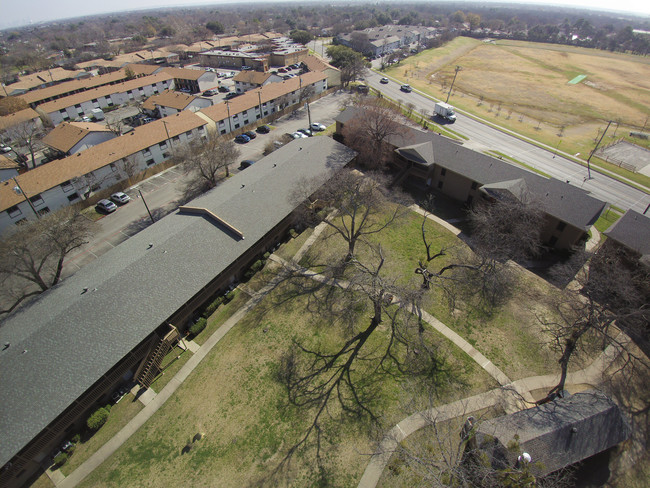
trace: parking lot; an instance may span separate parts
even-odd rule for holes
[[[94,235],[86,245],[70,254],[64,265],[64,276],[68,276],[151,224],[151,220],[140,195],[140,191],[155,219],[175,210],[179,203],[188,175],[182,166],[175,166],[123,191],[131,197],[130,202],[117,208],[117,210],[103,217],[95,224]],[[302,107],[296,112],[280,118],[271,126],[272,130],[267,134],[258,134],[255,139],[245,144],[238,144],[241,153],[239,159],[230,169],[231,175],[238,173],[240,161],[247,160],[257,161],[262,158],[265,145],[269,142],[279,139],[283,134],[294,132],[301,128],[307,128],[309,124],[306,108]],[[334,123],[334,119],[340,112],[340,107],[349,94],[342,92],[338,92],[322,98],[310,104],[311,120],[329,126]],[[254,165],[245,171],[255,171]]]

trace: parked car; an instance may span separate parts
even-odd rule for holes
[[[313,123],[312,123],[310,127],[312,131],[322,131],[326,130],[326,126],[320,123],[315,122]]]
[[[307,135],[302,133],[303,132],[295,132],[290,134],[290,136],[294,138],[293,139],[305,138],[309,137]]]
[[[224,98],[226,100],[231,100],[231,99],[236,97],[240,95],[240,94],[233,92],[227,94],[226,95]]]
[[[237,143],[244,144],[249,142],[250,140],[250,139],[247,135],[243,134],[236,136],[234,140]]]
[[[248,131],[244,132],[244,135],[248,136],[252,141],[254,139],[258,136],[252,131]]]
[[[242,170],[249,167],[255,163],[255,161],[251,160],[242,160],[240,164],[239,169],[243,169]]]
[[[409,86],[411,85],[405,84],[403,85],[401,85],[400,90],[404,92],[408,93],[412,92],[412,87]]]
[[[369,93],[369,88],[367,85],[361,84],[357,86],[357,91],[360,93],[366,94]]]
[[[262,125],[258,127],[257,127],[256,131],[261,134],[265,134],[269,133],[271,129],[270,128],[268,125]]]
[[[228,86],[221,85],[223,86],[219,86],[218,91],[222,93],[226,93],[230,92],[230,90]]]
[[[241,69],[245,71],[251,70],[254,69],[250,66],[242,66],[242,68]]]
[[[5,153],[12,151],[12,149],[11,147],[4,144],[0,144],[0,152]]]
[[[109,213],[113,212],[118,209],[117,208],[116,204],[111,201],[107,199],[103,199],[96,203],[96,210],[103,213]]]
[[[284,68],[281,68],[277,70],[279,74],[280,73],[286,73],[288,72],[286,68],[282,67]]]
[[[217,94],[218,93],[217,91],[213,89],[210,89],[203,92],[204,97],[205,96],[213,96]]]
[[[114,203],[122,205],[128,203],[130,200],[130,196],[122,192],[116,192],[111,195],[110,198]]]
[[[380,83],[384,84],[388,84],[389,82],[388,78],[384,77],[380,79]]]
[[[310,129],[306,129],[302,128],[297,130],[299,132],[303,134],[304,134],[309,137],[313,135],[311,130]]]

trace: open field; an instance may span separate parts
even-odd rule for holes
[[[457,65],[463,67],[457,77],[450,103],[462,109],[551,146],[560,145],[560,149],[573,154],[580,153],[585,159],[610,119],[614,122],[602,144],[608,144],[634,130],[648,129],[648,118],[650,114],[650,63],[647,58],[580,48],[523,42],[501,41],[486,43],[473,39],[457,38],[441,48],[425,51],[387,69],[386,73],[438,98],[446,98]],[[585,80],[575,85],[567,83],[580,74],[588,75]],[[634,143],[648,146],[648,141],[641,142],[635,138]]]

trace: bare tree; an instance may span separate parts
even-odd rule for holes
[[[406,129],[402,122],[402,116],[400,111],[395,109],[394,105],[382,99],[370,98],[357,101],[356,105],[359,110],[358,116],[346,123],[343,129],[342,134],[348,146],[357,151],[358,155],[357,159],[360,164],[369,168],[382,168],[392,156],[392,147],[389,143],[389,139],[398,136],[404,137]]]
[[[556,266],[552,271],[553,277],[561,283],[568,283],[555,298],[554,306],[555,318],[539,317],[542,323],[553,336],[552,346],[559,352],[560,379],[541,402],[546,401],[564,389],[570,363],[583,349],[590,338],[600,342],[603,349],[610,344],[617,346],[621,353],[621,365],[619,371],[628,368],[650,368],[646,358],[634,351],[619,334],[621,328],[641,327],[643,337],[647,334],[647,325],[650,321],[649,289],[650,273],[644,266],[628,266],[615,251],[607,250],[592,256],[585,252],[576,252],[568,262]]]
[[[186,146],[183,150],[179,150],[175,157],[183,162],[185,168],[191,172],[192,176],[188,182],[187,188],[198,193],[214,188],[223,177],[229,177],[229,167],[236,161],[240,154],[240,150],[232,140],[226,139],[210,133],[208,138]]]
[[[57,284],[60,280],[64,262],[67,255],[87,242],[90,235],[90,221],[68,206],[60,211],[29,224],[4,240],[0,242],[0,279],[2,283],[3,302],[7,304],[0,313],[9,313],[27,298],[41,293]]]
[[[345,257],[345,262],[352,260],[355,255],[356,246],[358,242],[367,242],[367,238],[382,231],[396,221],[404,212],[404,207],[391,203],[387,189],[380,175],[365,176],[358,171],[348,170],[342,170],[336,174],[320,189],[311,197],[321,205],[333,208],[337,211],[324,220],[347,244],[347,253]],[[297,191],[294,198],[300,201],[304,201],[306,197]],[[312,206],[305,210],[313,210]],[[385,211],[390,208],[388,215]]]
[[[14,149],[16,148],[16,145],[26,148],[31,156],[32,168],[36,167],[35,158],[35,153],[44,146],[41,140],[43,133],[40,123],[30,120],[17,125],[11,128],[7,131],[9,137],[15,142]]]

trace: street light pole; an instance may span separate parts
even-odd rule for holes
[[[561,139],[560,139],[555,149],[555,151],[553,155],[553,160],[556,156],[558,151],[559,146],[561,143]]]
[[[606,133],[610,126],[612,122],[611,120],[610,120],[606,128],[595,147],[589,156],[587,160],[588,175],[588,179],[591,179],[590,168],[590,161],[592,157],[597,150]]]
[[[462,67],[457,65],[455,69],[455,74],[451,85],[448,94],[447,98],[445,103],[448,103],[450,97],[456,78],[459,71],[462,70]]]
[[[164,119],[162,122],[164,126],[167,137],[167,140],[171,149],[173,150],[173,147],[168,130],[166,121]]]

